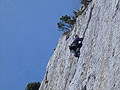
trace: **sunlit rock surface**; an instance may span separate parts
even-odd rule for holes
[[[89,5],[85,12],[80,16],[78,18],[73,30],[68,34],[64,35],[63,34],[59,40],[58,44],[55,51],[50,59],[46,69],[46,73],[42,82],[41,86],[38,90],[120,90],[120,0],[93,0]],[[76,58],[72,53],[71,54],[68,47],[72,41],[74,33],[79,33],[79,36],[84,36],[83,45],[80,51],[80,59]]]

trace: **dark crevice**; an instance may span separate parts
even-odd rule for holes
[[[67,86],[68,82],[70,74],[71,73],[69,73],[65,83],[65,89]]]
[[[115,15],[116,16],[118,9],[119,11],[120,5],[120,0],[118,0],[118,4],[117,2],[115,13],[112,18],[114,19]]]
[[[76,67],[75,70],[71,80],[74,78],[76,71]]]
[[[87,25],[83,34],[83,37],[85,37],[85,34],[87,30],[92,16],[92,12],[94,7],[94,5],[93,5],[90,10],[89,18],[87,24]]]
[[[115,52],[115,48],[114,50],[113,48],[112,57],[114,57]]]
[[[47,78],[48,72],[49,71],[46,71],[45,82],[46,85],[48,82]]]
[[[89,20],[88,18],[87,25],[83,34],[83,38],[82,42],[83,42],[85,35],[85,34],[87,30],[92,16],[92,12],[94,7],[94,4],[90,9]],[[78,59],[79,61],[79,56]],[[83,45],[83,44],[82,43],[82,45]],[[82,46],[81,45],[81,47],[82,47]],[[79,49],[79,51],[80,51],[80,50]]]
[[[49,87],[48,86],[48,80],[47,79],[48,71],[46,71],[45,80],[45,88]]]
[[[88,83],[90,80],[91,79],[95,80],[96,78],[97,77],[93,74],[92,74],[88,76]]]
[[[87,90],[86,84],[81,90]]]
[[[120,1],[119,0],[116,6],[116,10],[120,9],[119,8],[119,5]]]

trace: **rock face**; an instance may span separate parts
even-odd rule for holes
[[[61,36],[59,40],[58,45],[51,58],[47,66],[46,73],[39,90],[120,90],[120,0],[92,0],[85,12],[80,16],[78,18],[73,30],[67,34]],[[79,59],[75,57],[74,56],[69,50],[68,46],[69,46],[72,40],[75,33],[79,33],[79,36],[84,36],[83,45],[80,51],[80,55]]]

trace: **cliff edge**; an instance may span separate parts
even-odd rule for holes
[[[58,42],[56,49],[51,57],[46,69],[46,73],[39,89],[40,90],[120,90],[120,0],[92,0],[92,1],[88,6],[88,7],[82,15],[78,17],[75,26],[74,24],[74,29],[70,32],[66,34],[62,35]],[[76,32],[79,36],[84,36],[83,45],[81,49],[80,50],[80,55],[79,59],[77,58],[71,53],[70,52],[68,47],[71,43],[73,36]]]

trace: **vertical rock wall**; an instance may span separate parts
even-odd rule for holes
[[[64,35],[63,34],[59,40],[58,45],[51,58],[47,66],[46,73],[39,90],[120,90],[120,0],[93,0],[89,5],[85,12],[80,16],[78,18],[73,30],[68,34]],[[69,46],[75,33],[79,33],[79,36],[84,36],[83,45],[80,51],[80,57],[79,59],[75,57],[74,56],[69,50],[68,46]]]

